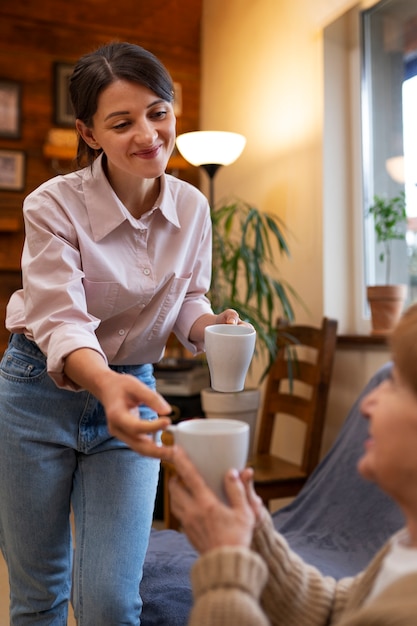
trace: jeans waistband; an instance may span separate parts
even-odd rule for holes
[[[12,333],[9,339],[9,344],[31,356],[46,360],[46,357],[35,342],[27,338],[24,334]],[[109,367],[113,370],[120,373],[128,373],[138,377],[153,375],[153,365],[148,363],[146,364],[119,365],[109,364]]]
[[[12,333],[9,339],[9,344],[23,351],[27,354],[40,358],[47,359],[36,343],[28,339],[24,334]]]

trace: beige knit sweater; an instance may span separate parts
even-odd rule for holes
[[[240,547],[226,547],[213,550],[198,559],[193,567],[191,575],[195,602],[190,615],[189,626],[375,626],[417,626],[417,574],[404,576],[390,586],[371,602],[362,606],[371,589],[384,557],[388,549],[387,545],[377,554],[366,570],[354,578],[346,578],[339,581],[322,575],[317,569],[304,563],[289,547],[284,538],[274,530],[271,518],[265,510],[263,521],[255,534],[251,550]]]

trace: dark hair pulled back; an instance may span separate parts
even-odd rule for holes
[[[121,79],[140,84],[148,88],[161,98],[168,102],[173,102],[173,85],[171,77],[162,63],[152,53],[137,45],[124,42],[115,42],[103,46],[96,50],[81,57],[75,66],[70,79],[69,91],[75,117],[91,128],[93,117],[97,109],[98,99],[101,92],[112,83]],[[102,150],[95,150],[86,144],[80,136],[78,140],[77,161],[79,166],[91,164]]]

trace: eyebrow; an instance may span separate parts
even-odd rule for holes
[[[116,117],[122,115],[129,115],[131,111],[116,111],[107,115],[104,120],[105,121],[114,117]],[[160,98],[156,100],[147,105],[146,109],[149,109],[158,104],[167,102],[162,98]]]

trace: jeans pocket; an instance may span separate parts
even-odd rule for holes
[[[23,351],[16,349],[13,345],[9,345],[0,363],[0,374],[7,379],[18,382],[33,382],[41,379],[47,375],[46,360],[39,350],[39,356],[31,354],[27,354]]]

